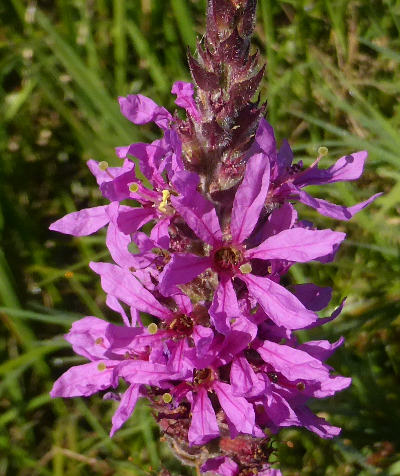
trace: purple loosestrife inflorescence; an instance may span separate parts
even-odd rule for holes
[[[331,261],[345,235],[328,229],[316,230],[310,223],[299,220],[294,205],[297,200],[332,218],[347,220],[377,197],[348,208],[311,197],[303,190],[305,186],[357,179],[362,172],[367,152],[358,152],[341,158],[332,166],[324,170],[318,167],[325,150],[308,169],[293,163],[293,155],[287,141],[277,150],[273,129],[263,117],[265,106],[253,101],[265,68],[258,66],[258,54],[249,55],[250,37],[254,27],[256,0],[208,0],[207,30],[194,58],[189,52],[189,66],[195,84],[176,82],[172,88],[177,104],[187,112],[184,120],[140,94],[119,99],[122,114],[134,124],[156,123],[163,136],[150,144],[138,143],[116,148],[117,156],[124,160],[120,167],[109,167],[107,163],[87,162],[108,204],[71,213],[52,224],[50,229],[76,236],[87,236],[108,225],[106,241],[113,263],[90,263],[91,269],[100,275],[108,306],[122,316],[122,327],[89,316],[75,323],[66,337],[75,351],[91,362],[71,368],[56,381],[50,395],[57,397],[87,396],[106,390],[104,398],[120,402],[112,421],[111,437],[133,413],[138,398],[147,398],[163,433],[178,457],[206,472],[228,476],[262,475],[277,476],[281,471],[270,466],[270,435],[287,426],[302,426],[324,438],[333,438],[341,430],[311,412],[306,403],[312,398],[326,398],[349,386],[351,379],[335,375],[325,362],[344,339],[332,344],[324,340],[299,343],[293,330],[313,328],[337,317],[343,304],[330,316],[319,318],[317,314],[329,304],[332,290],[307,283],[296,285],[290,292],[281,279],[295,262]],[[151,323],[145,327],[138,312],[151,316]],[[152,224],[149,237],[140,230],[145,224]],[[146,185],[137,178],[137,166],[147,181]],[[128,385],[122,394],[118,389],[121,379]]]

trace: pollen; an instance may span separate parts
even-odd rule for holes
[[[64,277],[68,279],[72,279],[74,277],[74,273],[71,271],[67,271],[64,273]]]
[[[167,203],[170,196],[170,192],[167,190],[163,190],[162,193],[162,200],[158,207],[158,208],[161,212],[166,213],[167,210],[166,209]]]
[[[158,328],[157,324],[153,323],[151,323],[150,325],[149,323],[148,330],[151,335],[152,335],[156,334],[158,330]]]
[[[139,190],[139,187],[137,183],[131,183],[129,186],[129,188],[130,192],[135,193]]]
[[[103,344],[103,339],[102,337],[98,337],[95,341],[95,344],[99,345]]]
[[[239,268],[243,275],[244,274],[248,274],[252,272],[252,267],[250,263],[246,263],[242,265]]]
[[[102,362],[100,363],[99,363],[97,367],[99,371],[104,371],[106,368],[106,364]]]
[[[171,394],[167,392],[162,395],[162,398],[165,403],[171,403],[171,402],[173,398]]]
[[[322,157],[327,155],[329,151],[327,147],[323,146],[318,148],[318,156]]]
[[[104,171],[108,169],[109,165],[108,162],[104,161],[101,161],[98,165],[100,169],[100,170]]]

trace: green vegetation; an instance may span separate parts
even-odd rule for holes
[[[205,0],[64,0],[44,1],[2,0],[0,7],[0,475],[157,475],[161,464],[176,475],[193,474],[174,461],[165,443],[160,443],[155,425],[145,405],[140,405],[131,421],[111,440],[107,437],[114,403],[97,398],[51,401],[48,393],[55,378],[78,360],[62,337],[73,321],[84,314],[115,319],[106,308],[97,277],[86,268],[89,261],[107,258],[102,234],[76,239],[48,232],[49,224],[69,211],[103,203],[84,161],[91,157],[114,162],[113,147],[156,137],[156,129],[134,127],[120,115],[116,96],[141,92],[174,111],[170,88],[175,79],[189,80],[184,51],[204,30]],[[346,310],[336,321],[307,335],[315,339],[346,337],[346,344],[331,361],[340,373],[353,377],[353,388],[315,408],[344,429],[339,440],[324,442],[306,431],[285,430],[274,445],[286,475],[362,475],[400,475],[400,215],[400,39],[400,3],[396,0],[259,0],[257,34],[254,42],[269,65],[260,97],[269,99],[269,118],[281,139],[288,137],[299,158],[310,164],[316,157],[318,146],[329,146],[328,165],[339,155],[366,148],[370,154],[365,175],[359,183],[332,185],[315,193],[348,206],[382,190],[386,194],[348,224],[325,219],[304,208],[302,216],[320,225],[347,231],[349,239],[334,263],[326,266],[308,265],[294,267],[293,280],[334,286],[334,305],[348,295]]]

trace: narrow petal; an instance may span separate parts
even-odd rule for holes
[[[171,369],[165,365],[157,363],[139,360],[130,360],[122,362],[116,370],[119,376],[124,378],[128,382],[132,384],[140,384],[158,386],[164,381],[181,379],[186,377],[186,373],[171,372]]]
[[[155,225],[152,229],[150,235],[151,240],[152,240],[162,248],[168,249],[170,245],[169,226],[171,219],[170,217],[165,217],[167,218],[160,219]]]
[[[119,228],[122,232],[126,234],[130,234],[136,232],[145,224],[157,216],[156,212],[154,208],[148,207],[143,208],[133,208],[129,211],[124,211],[120,213],[117,222]]]
[[[209,441],[219,436],[219,430],[214,410],[208,397],[207,392],[204,388],[199,388],[199,390],[194,394],[192,408],[192,419],[188,434],[188,438],[190,446],[197,445],[204,445]]]
[[[208,459],[200,468],[202,473],[211,472],[220,476],[236,476],[239,472],[239,468],[237,464],[231,459],[225,456],[219,456],[221,457],[212,458]]]
[[[328,340],[323,340],[309,341],[304,343],[299,346],[299,349],[305,351],[310,355],[320,360],[320,361],[324,361],[328,359],[335,351],[338,347],[342,346],[344,342],[344,338],[340,337],[337,341],[331,344]]]
[[[87,163],[88,168],[95,177],[98,184],[100,186],[105,183],[113,180],[123,174],[132,170],[135,166],[134,162],[128,159],[124,161],[123,165],[120,167],[107,167],[106,171],[99,167],[100,163],[92,159],[90,159]]]
[[[142,95],[138,94],[139,95],[129,95],[126,97],[119,97],[119,102],[122,114],[129,120],[135,124],[145,124],[149,122],[154,122],[162,129],[167,129],[172,118],[169,112],[164,108],[159,106],[152,100]]]
[[[160,318],[167,318],[172,315],[171,311],[158,302],[154,296],[142,286],[139,282],[129,271],[108,263],[98,263],[90,262],[90,268],[100,275],[103,290],[107,293],[112,295],[129,305],[134,307],[139,310]]]
[[[246,257],[252,259],[256,258],[261,259],[284,259],[289,261],[302,262],[306,262],[333,252],[344,239],[346,235],[340,232],[334,232],[328,229],[324,230],[310,230],[302,228],[294,228],[282,231],[276,235],[272,236],[255,248],[251,249],[246,252]]]
[[[129,327],[130,323],[127,315],[125,311],[119,302],[118,299],[113,296],[109,295],[107,295],[106,301],[106,305],[111,309],[120,314],[122,318],[124,325]]]
[[[194,93],[194,87],[192,83],[181,81],[176,81],[173,85],[171,92],[177,96],[175,103],[186,110],[188,114],[196,120],[200,119],[200,114],[197,107],[193,97]]]
[[[186,254],[175,253],[160,275],[159,280],[159,289],[162,295],[167,296],[179,292],[178,288],[175,286],[178,284],[184,284],[191,281],[211,266],[211,262],[209,258]]]
[[[315,198],[308,194],[304,191],[300,191],[299,194],[299,198],[298,198],[300,202],[313,208],[318,211],[321,215],[345,221],[347,221],[353,217],[357,213],[366,207],[382,194],[380,193],[374,195],[368,199],[351,207],[347,207],[339,205],[333,204],[324,200]]]
[[[282,206],[272,212],[267,221],[254,236],[251,237],[251,244],[257,245],[259,244],[271,236],[275,235],[284,230],[292,228],[295,223],[297,219],[297,213],[293,206],[289,202],[284,202]]]
[[[247,360],[244,356],[239,356],[233,360],[230,373],[230,379],[233,395],[240,396],[256,396],[265,389],[265,386],[260,379],[259,379]]]
[[[81,396],[87,397],[95,393],[106,389],[112,386],[115,387],[117,383],[114,374],[113,366],[120,362],[109,361],[101,362],[97,361],[90,363],[72,367],[63,374],[54,384],[50,394],[52,398],[59,397],[67,398]],[[108,366],[102,371],[102,364]]]
[[[207,353],[212,343],[214,337],[214,333],[212,329],[208,327],[205,327],[200,325],[196,325],[193,330],[192,337],[195,343],[196,353],[198,358],[204,357]]]
[[[222,241],[222,234],[218,218],[213,204],[196,191],[192,191],[190,195],[178,197],[171,197],[171,202],[173,206],[186,222],[198,237],[207,243],[214,245]]]
[[[271,341],[265,341],[260,347],[257,347],[257,351],[265,362],[271,365],[275,371],[279,372],[291,381],[299,379],[312,380],[324,379],[329,377],[329,368],[319,360],[313,357],[306,352],[286,345],[275,343]]]
[[[232,318],[237,318],[241,315],[239,308],[235,291],[234,290],[231,277],[228,275],[221,274],[218,287],[214,294],[214,298],[210,307],[209,312],[211,318],[217,331],[223,334],[227,334],[230,329],[230,325],[229,320]]]
[[[101,192],[104,197],[111,201],[121,201],[130,198],[129,184],[137,180],[133,168],[134,164],[132,161],[132,170],[131,170],[119,176],[112,180],[104,182],[100,187]]]
[[[247,164],[244,178],[236,193],[232,211],[231,226],[231,230],[233,241],[237,243],[242,243],[250,234],[253,230],[259,218],[260,213],[264,205],[269,186],[269,175],[270,171],[268,157],[263,154],[256,154],[250,158]]]
[[[65,339],[72,345],[74,352],[87,358],[92,361],[104,359],[104,355],[107,349],[107,345],[104,345],[106,329],[110,323],[95,317],[88,316],[73,323],[69,332],[65,335]]]
[[[320,287],[315,285],[311,283],[303,283],[305,284],[294,285],[294,294],[306,308],[312,311],[319,311],[325,308],[329,303],[331,299],[332,295],[332,288],[328,287]]]
[[[137,401],[139,397],[139,391],[140,385],[130,385],[127,389],[122,396],[119,406],[112,419],[112,427],[110,433],[110,438],[114,435],[131,416],[135,408]]]
[[[134,256],[128,249],[129,244],[131,243],[131,239],[129,235],[122,233],[117,225],[118,215],[118,203],[116,202],[110,205],[109,210],[110,222],[107,230],[106,243],[108,249],[115,263],[124,268],[137,267],[137,260]],[[111,205],[115,205],[117,205],[117,209],[111,213]]]
[[[341,431],[341,429],[337,427],[330,425],[325,419],[318,417],[311,412],[307,407],[303,407],[295,409],[296,413],[300,421],[302,426],[315,433],[322,438],[329,439],[333,438],[339,435]]]
[[[213,384],[213,388],[217,395],[220,403],[226,415],[238,433],[243,433],[252,434],[255,423],[255,417],[253,405],[246,400],[245,398],[236,396],[232,393],[232,389],[231,385],[218,381]]]
[[[238,275],[237,277],[244,281],[247,285],[250,294],[256,298],[268,316],[276,325],[285,327],[288,329],[300,329],[313,323],[317,320],[318,316],[313,312],[306,309],[300,301],[296,297],[283,287],[269,279],[264,277],[260,277],[249,274],[247,275]]]
[[[68,214],[50,225],[49,229],[58,232],[75,236],[86,236],[96,232],[101,228],[108,224],[110,219],[107,212],[109,205],[83,209],[79,211]]]
[[[308,169],[297,179],[293,182],[300,187],[311,185],[318,185],[343,181],[348,181],[357,180],[362,175],[365,162],[367,158],[368,154],[366,151],[361,151],[345,156],[344,156],[337,160],[336,163],[327,169],[320,169],[316,166]]]

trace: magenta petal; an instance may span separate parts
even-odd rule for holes
[[[87,397],[99,391],[104,390],[112,386],[115,387],[117,383],[114,373],[113,367],[121,362],[117,361],[108,361],[102,362],[96,361],[90,363],[72,367],[63,374],[54,384],[50,394],[51,398],[60,397],[67,398],[81,396]],[[102,365],[108,365],[103,371],[98,369],[102,369]]]
[[[106,301],[106,305],[111,309],[120,314],[124,323],[124,325],[128,327],[131,325],[129,321],[128,317],[125,311],[119,302],[114,296],[108,295],[107,296]]]
[[[232,211],[231,226],[231,230],[233,241],[237,243],[242,243],[250,234],[253,230],[259,218],[260,213],[264,206],[265,201],[269,186],[270,169],[268,157],[262,154],[256,154],[250,158],[247,164],[244,178],[236,193]]]
[[[255,297],[268,316],[276,325],[284,327],[288,329],[300,329],[315,322],[318,316],[313,312],[306,309],[300,301],[292,294],[282,286],[265,277],[260,277],[249,274],[247,275],[237,275],[237,277],[244,281],[247,285],[250,294]]]
[[[322,438],[329,439],[333,438],[339,435],[341,431],[341,429],[337,427],[330,425],[325,419],[318,417],[311,412],[307,407],[303,407],[295,409],[296,413],[300,421],[302,426],[315,433]]]
[[[170,239],[168,230],[171,219],[170,217],[165,217],[167,218],[160,219],[155,225],[152,229],[150,235],[151,240],[152,240],[162,248],[168,249],[170,245]]]
[[[133,169],[134,163],[132,162],[132,170],[125,173],[117,177],[113,180],[107,181],[103,183],[100,187],[101,192],[104,197],[111,201],[120,201],[130,198],[129,184],[136,181],[136,177]]]
[[[289,346],[275,343],[271,341],[266,341],[256,350],[265,362],[271,365],[275,370],[283,375],[289,380],[293,381],[299,379],[313,380],[324,379],[329,376],[329,369],[319,360],[313,357],[306,352]]]
[[[149,122],[154,122],[162,129],[167,129],[172,118],[169,112],[164,108],[159,106],[152,100],[142,95],[138,94],[139,95],[129,95],[126,97],[119,97],[119,102],[122,114],[129,120],[135,124],[145,124]]]
[[[110,438],[114,435],[130,417],[133,412],[139,397],[139,391],[140,385],[130,385],[124,393],[121,398],[119,406],[112,419],[112,427],[110,433]]]
[[[141,360],[128,360],[121,363],[117,370],[118,375],[123,378],[128,382],[132,384],[141,384],[159,386],[163,381],[181,379],[186,377],[186,373],[177,373],[171,372],[171,369],[165,365]]]
[[[294,285],[294,292],[295,296],[299,299],[306,308],[313,311],[319,311],[325,308],[329,303],[331,299],[332,295],[332,288],[328,287],[320,287],[315,285],[311,283],[303,283],[305,284]]]
[[[195,102],[193,98],[194,92],[194,87],[192,83],[182,81],[178,81],[173,84],[171,92],[177,96],[175,103],[186,110],[188,114],[196,120],[200,120],[200,114],[198,110]]]
[[[192,412],[192,418],[190,427],[188,433],[188,438],[190,446],[197,445],[202,445],[219,436],[219,430],[214,410],[208,397],[207,392],[204,388],[200,387],[193,397]]]
[[[110,221],[107,231],[106,242],[107,247],[115,263],[124,268],[136,267],[137,263],[137,259],[129,252],[128,247],[131,242],[130,236],[121,232],[117,225],[117,221],[119,214],[119,204],[116,201],[109,206],[108,213]]]
[[[205,327],[200,325],[196,325],[193,330],[192,337],[195,343],[196,353],[198,358],[204,357],[207,353],[212,343],[214,337],[214,333],[212,329],[208,327]]]
[[[160,275],[159,278],[159,289],[162,295],[167,296],[179,292],[178,288],[175,286],[178,284],[183,284],[188,283],[211,266],[210,258],[197,256],[189,254],[183,254],[175,253]]]
[[[213,204],[196,191],[192,191],[189,195],[177,198],[175,197],[171,197],[171,202],[173,206],[198,237],[211,245],[215,245],[222,241],[222,235],[217,215]]]
[[[304,191],[300,191],[298,198],[300,202],[313,208],[319,212],[322,215],[341,220],[346,221],[350,219],[357,213],[366,207],[382,194],[380,193],[376,194],[366,200],[351,207],[347,207],[339,205],[333,204],[324,200],[315,198],[311,196]]]
[[[108,208],[108,204],[107,206],[102,206],[84,209],[68,214],[50,225],[49,229],[58,232],[75,236],[87,236],[97,231],[109,223],[109,217],[107,212]]]
[[[95,317],[88,316],[73,323],[71,328],[67,335],[65,335],[65,339],[72,345],[74,352],[87,358],[92,361],[97,360],[104,359],[104,355],[107,347],[103,345],[105,338],[105,334],[109,323]]]
[[[324,230],[310,230],[302,228],[293,228],[291,229],[282,231],[276,235],[272,236],[256,247],[246,252],[246,257],[252,259],[256,258],[261,259],[284,259],[289,261],[302,262],[306,262],[328,254],[333,252],[337,247],[345,238],[345,233],[338,232],[334,232],[328,229]]]
[[[202,473],[211,472],[220,476],[237,476],[239,473],[239,468],[237,464],[233,460],[229,458],[224,456],[208,459],[200,468]]]
[[[295,185],[301,186],[318,185],[343,181],[350,181],[358,179],[362,174],[365,162],[367,158],[368,154],[366,151],[361,151],[339,158],[335,164],[327,169],[318,169],[317,167],[313,167],[306,170],[299,178],[294,181]]]
[[[234,290],[231,277],[228,275],[220,274],[220,281],[217,289],[214,294],[214,298],[210,307],[209,312],[211,318],[217,331],[223,334],[227,334],[230,329],[230,325],[229,320],[232,318],[237,318],[241,315],[239,308],[235,291]]]
[[[145,312],[163,319],[172,316],[171,312],[156,300],[154,296],[142,286],[139,282],[129,271],[108,263],[100,263],[90,262],[90,268],[101,276],[102,287],[105,292],[114,296],[129,305],[141,311]]]
[[[233,394],[231,385],[217,381],[212,385],[218,397],[220,403],[227,417],[238,433],[242,433],[253,434],[255,422],[255,415],[253,405],[246,400],[245,398],[236,396]]]
[[[233,395],[250,397],[248,396],[256,396],[264,390],[265,386],[256,374],[244,356],[239,356],[233,360],[230,373],[230,379]]]
[[[88,168],[95,177],[98,184],[100,186],[105,183],[113,180],[123,174],[133,169],[135,166],[134,162],[128,159],[124,161],[123,165],[120,167],[109,167],[105,170],[101,169],[98,162],[92,159],[90,159],[87,163]]]
[[[119,215],[117,222],[119,228],[123,233],[128,234],[133,233],[139,230],[139,228],[153,219],[156,218],[157,214],[154,208],[148,207],[143,208],[132,208],[131,210],[122,212]]]
[[[293,206],[289,202],[284,202],[281,207],[273,211],[269,217],[267,222],[261,227],[260,231],[256,233],[256,238],[258,241],[254,244],[258,244],[263,241],[270,236],[275,235],[284,230],[292,228],[297,219],[297,213]]]
[[[340,337],[337,341],[331,344],[328,340],[323,340],[309,341],[304,343],[299,346],[299,349],[305,351],[310,355],[320,360],[320,361],[324,361],[328,359],[335,351],[339,347],[344,344],[344,338]]]

